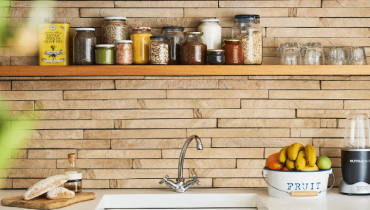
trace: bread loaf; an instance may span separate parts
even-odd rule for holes
[[[72,198],[75,196],[75,192],[74,192],[63,187],[57,187],[47,192],[46,195],[47,198],[53,200],[61,199]]]
[[[49,191],[50,190],[55,188],[63,184],[68,181],[68,176],[66,175],[56,175],[51,177],[50,177],[40,181],[35,184],[28,189],[26,193],[22,196],[24,200],[29,200],[39,196]]]

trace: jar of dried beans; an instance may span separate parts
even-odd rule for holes
[[[243,63],[243,51],[242,46],[240,40],[236,39],[226,39],[224,42],[223,49],[225,52],[225,64],[228,65],[242,65]]]
[[[148,64],[150,63],[149,56],[149,51],[150,37],[152,36],[151,29],[150,27],[136,27],[138,28],[134,28],[132,33],[131,36],[133,51],[133,64]]]
[[[184,34],[185,36],[183,44],[182,42],[181,55],[181,63],[184,65],[202,65],[206,64],[207,52],[207,46],[205,43],[203,36],[203,32],[185,32]]]
[[[105,44],[115,44],[119,40],[125,40],[129,38],[128,35],[128,28],[126,22],[126,17],[104,17],[104,22],[101,28],[102,30],[102,43]]]
[[[181,44],[183,40],[184,34],[183,35],[184,27],[174,26],[165,26],[167,27],[162,27],[162,36],[167,36],[169,41],[169,65],[177,65],[181,64],[180,53],[181,48]]]
[[[118,40],[116,46],[116,64],[124,65],[128,65],[132,64],[132,41],[130,40]]]
[[[158,64],[167,65],[169,61],[169,51],[168,38],[165,36],[153,36],[151,37],[150,38],[150,64]]]
[[[75,34],[73,38],[73,64],[76,65],[91,65],[95,64],[95,47],[97,40],[97,39],[94,33],[95,29],[93,28],[77,28]]]
[[[243,64],[262,64],[263,54],[263,35],[262,30],[259,26],[259,24],[254,24],[249,26],[245,28],[245,33],[241,34],[241,40],[243,51]]]

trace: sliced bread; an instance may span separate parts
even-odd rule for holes
[[[75,192],[74,192],[63,187],[57,187],[47,192],[46,195],[47,198],[53,200],[62,199],[73,198],[75,196]]]
[[[55,175],[40,181],[35,184],[28,189],[26,193],[22,196],[24,200],[30,200],[43,194],[49,191],[50,190],[55,188],[63,184],[68,181],[68,176],[66,175]]]

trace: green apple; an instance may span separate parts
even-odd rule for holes
[[[331,168],[332,163],[330,159],[331,158],[329,158],[325,156],[320,156],[317,160],[317,165],[320,170],[326,170]]]

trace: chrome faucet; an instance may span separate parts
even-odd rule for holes
[[[193,179],[188,181],[185,184],[185,180],[183,177],[183,169],[184,157],[187,149],[190,143],[193,139],[195,139],[197,144],[197,150],[203,150],[203,148],[201,140],[197,135],[193,135],[188,138],[184,144],[184,145],[180,154],[178,168],[178,174],[177,183],[174,182],[168,179],[169,177],[167,174],[159,183],[159,184],[163,184],[164,183],[171,188],[177,192],[181,192],[180,193],[184,192],[189,188],[195,184],[199,185],[201,184],[200,182],[195,175],[193,175]]]

